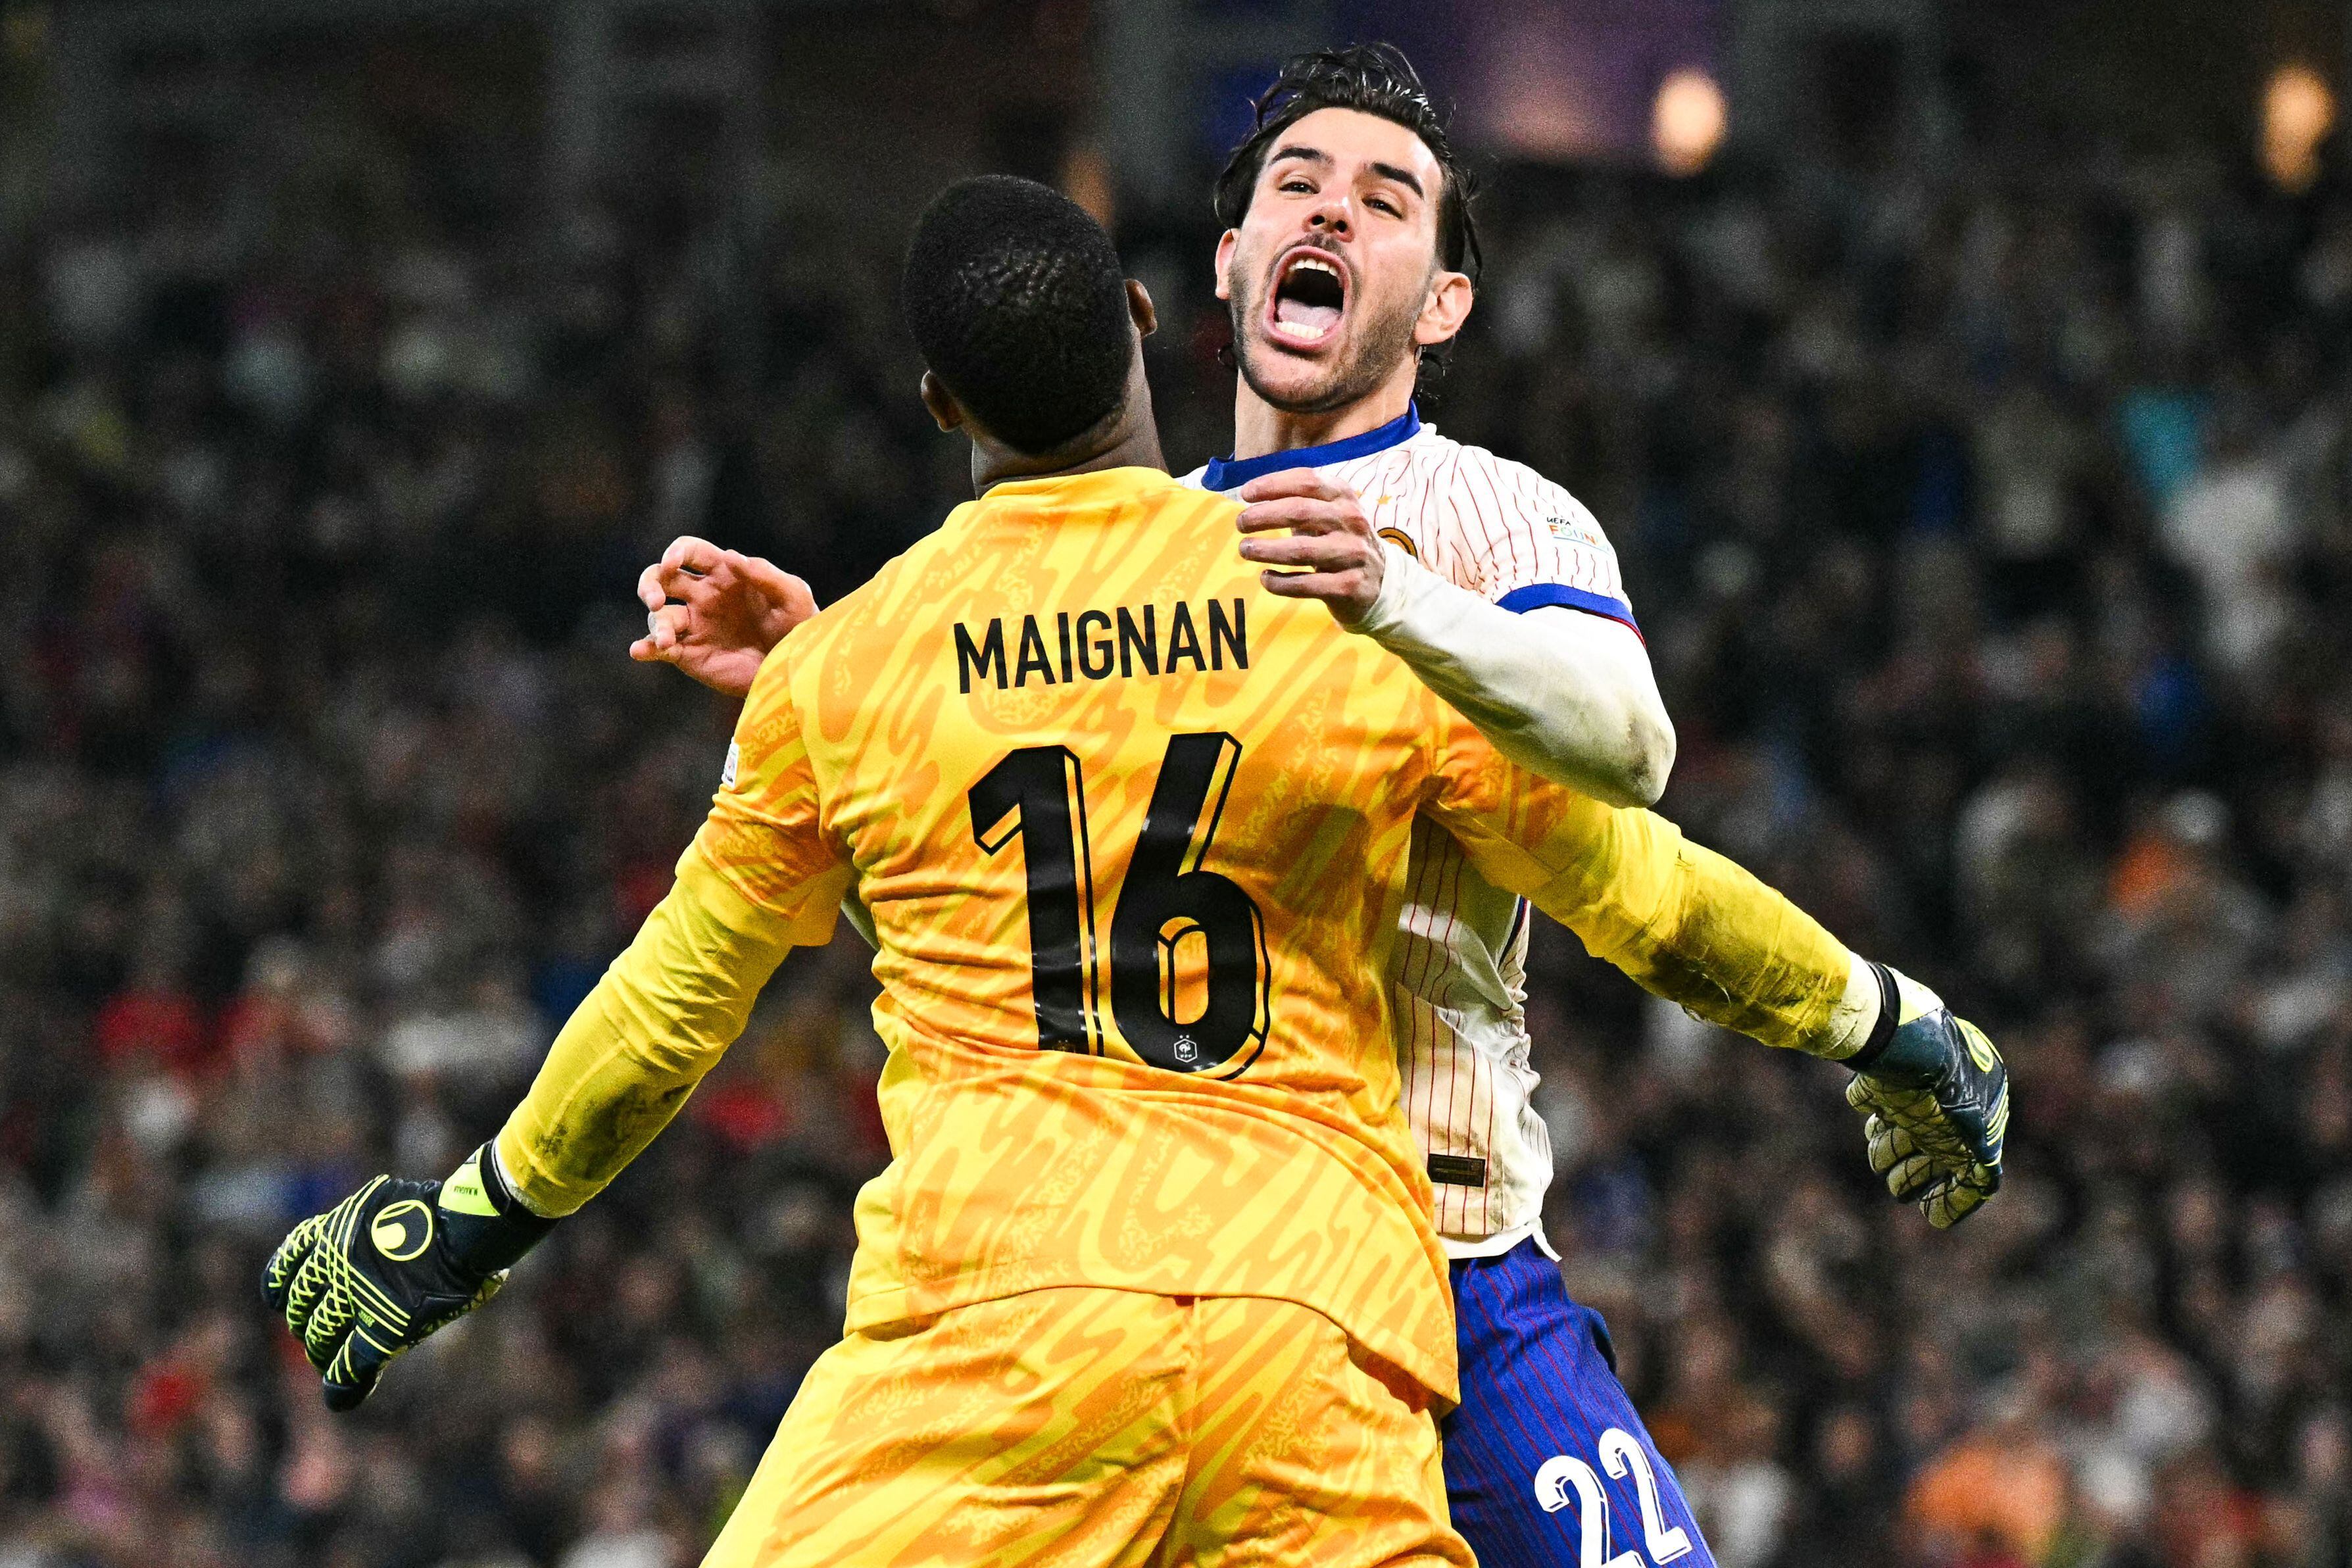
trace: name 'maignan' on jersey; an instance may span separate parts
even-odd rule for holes
[[[849,1314],[853,1331],[1034,1288],[1087,1284],[1182,1295],[1267,1295],[1310,1306],[1431,1390],[1453,1394],[1454,1336],[1425,1162],[1402,1109],[1387,977],[1404,922],[1416,816],[1438,822],[1494,884],[1530,891],[1564,884],[1607,825],[1606,808],[1514,769],[1389,654],[1340,630],[1322,605],[1268,595],[1236,551],[1235,505],[1147,469],[1002,484],[776,647],[759,674],[737,731],[736,763],[695,850],[751,903],[804,918],[812,887],[836,891],[846,863],[877,940],[876,1025],[891,1050],[878,1090],[894,1160],[861,1194]]]

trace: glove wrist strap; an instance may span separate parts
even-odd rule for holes
[[[445,1183],[440,1205],[452,1247],[466,1265],[487,1274],[507,1268],[543,1238],[557,1222],[531,1212],[509,1185],[496,1158],[494,1145],[486,1142]]]
[[[1864,1044],[1841,1064],[1857,1073],[1865,1070],[1885,1052],[1894,1039],[1901,1012],[1901,998],[1891,971],[1885,964],[1873,961],[1867,961],[1879,987],[1880,1008],[1878,1016]]]
[[[476,1152],[475,1159],[485,1192],[502,1218],[537,1219],[551,1226],[553,1219],[537,1215],[514,1189],[498,1155],[496,1141],[494,1137]]]

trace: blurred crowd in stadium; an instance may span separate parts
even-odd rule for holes
[[[0,1565],[660,1568],[694,1560],[840,1315],[856,1185],[882,1163],[865,958],[854,936],[787,963],[742,1044],[640,1166],[526,1264],[500,1302],[401,1366],[361,1418],[333,1421],[254,1285],[268,1244],[375,1169],[437,1175],[494,1128],[559,1022],[656,899],[715,783],[731,712],[669,671],[628,663],[634,570],[681,531],[770,555],[838,595],[964,495],[962,444],[929,428],[889,296],[888,245],[817,218],[754,240],[648,195],[534,236],[444,221],[430,171],[380,150],[258,207],[200,187],[157,191],[137,222],[49,222],[0,261]],[[2084,162],[1915,180],[1732,167],[1691,182],[1511,170],[1492,183],[1481,305],[1425,413],[1570,485],[1612,532],[1682,740],[1667,814],[1773,879],[1856,945],[1933,981],[2005,1045],[2019,1089],[2008,1188],[1948,1237],[1875,1188],[1834,1069],[1701,1030],[1539,931],[1529,1005],[1560,1170],[1549,1217],[1572,1290],[1607,1312],[1628,1377],[1729,1568],[1804,1563],[2340,1568],[2352,1557],[2352,195],[2279,196],[2223,169]],[[1127,236],[1164,310],[1153,362],[1175,462],[1223,449],[1230,393],[1206,272],[1212,232]]]

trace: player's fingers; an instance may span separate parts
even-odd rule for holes
[[[1909,1197],[1906,1187],[1916,1188],[1927,1178],[1944,1176],[1967,1170],[1974,1162],[1967,1151],[1947,1140],[1921,1137],[1920,1130],[1873,1117],[1867,1128],[1869,1161],[1874,1170],[1885,1178],[1896,1197]]]
[[[1978,1160],[1978,1152],[1958,1129],[1940,1116],[1932,1113],[1923,1117],[1904,1116],[1898,1113],[1890,1122],[1905,1129],[1916,1149],[1935,1156],[1952,1168],[1963,1167]]]
[[[763,635],[772,634],[778,638],[819,612],[819,606],[810,585],[803,579],[760,557],[744,557],[740,569],[743,579],[764,601],[760,618]]]
[[[1908,1132],[1874,1114],[1866,1122],[1864,1129],[1868,1159],[1874,1173],[1883,1174],[1898,1161],[1911,1156],[1918,1152]]]
[[[1939,1230],[1949,1230],[1977,1213],[1983,1205],[1984,1198],[1964,1188],[1955,1187],[1924,1203],[1922,1209],[1930,1225]]]
[[[1921,1146],[1945,1152],[1957,1159],[1975,1157],[1967,1150],[1959,1130],[1950,1121],[1930,1094],[1899,1091],[1883,1096],[1874,1103],[1873,1112],[1886,1122],[1906,1128]]]
[[[1968,1173],[1947,1183],[1926,1197],[1920,1205],[1932,1226],[1948,1230],[1978,1211],[1999,1189],[1999,1172],[1980,1165]]]
[[[781,601],[797,595],[808,595],[813,599],[805,581],[785,571],[765,558],[730,552],[735,571],[763,591],[770,598]]]
[[[1935,1116],[1938,1109],[1931,1091],[1896,1088],[1869,1075],[1862,1073],[1849,1082],[1846,1097],[1850,1105],[1860,1111],[1875,1112],[1895,1119],[1916,1121]]]
[[[1268,592],[1279,596],[1342,603],[1364,597],[1364,586],[1360,574],[1353,572],[1334,573],[1264,571],[1260,574],[1261,584]]]
[[[641,573],[636,584],[636,595],[648,610],[658,610],[667,598],[663,577],[665,567],[663,563],[657,562],[646,566]]]
[[[1940,1231],[1952,1229],[1975,1213],[1981,1205],[1980,1202],[1962,1202],[1948,1196],[1939,1196],[1921,1203],[1921,1209],[1931,1226]]]
[[[1259,477],[1242,487],[1238,493],[1246,503],[1287,497],[1309,497],[1326,500],[1356,500],[1356,491],[1310,467],[1298,467]]]
[[[647,619],[647,635],[644,641],[650,645],[652,657],[658,659],[671,659],[690,632],[690,616],[687,605],[666,605],[649,612]]]
[[[1263,564],[1300,567],[1321,571],[1360,569],[1369,564],[1368,549],[1351,535],[1294,535],[1277,538],[1246,540],[1237,549],[1244,559]]]
[[[1881,1103],[1894,1115],[1912,1122],[1924,1123],[1940,1118],[1941,1109],[1933,1092],[1924,1089],[1890,1089],[1883,1091]]]
[[[1235,528],[1243,533],[1256,533],[1286,529],[1308,533],[1344,531],[1370,534],[1370,527],[1361,511],[1351,500],[1342,501],[1308,498],[1275,499],[1247,506],[1236,516]]]
[[[373,1390],[385,1366],[400,1352],[398,1348],[382,1343],[366,1324],[356,1326],[343,1341],[331,1363],[322,1370],[322,1394],[329,1410],[340,1413],[357,1408]]]
[[[290,1333],[307,1345],[331,1288],[323,1246],[313,1249],[293,1272],[286,1292],[283,1314]]]
[[[635,662],[664,663],[684,669],[693,650],[689,644],[675,640],[658,645],[649,636],[631,645],[630,655]]]
[[[264,1298],[274,1310],[284,1311],[295,1275],[317,1244],[319,1218],[314,1216],[299,1224],[273,1252],[263,1267],[261,1288]]]
[[[371,1379],[363,1385],[343,1384],[321,1375],[322,1396],[327,1408],[331,1412],[339,1414],[347,1413],[358,1407],[373,1391],[374,1380]]]
[[[682,574],[686,584],[699,584],[711,593],[723,592],[739,582],[745,558],[734,551],[720,551]]]
[[[656,581],[665,604],[674,605],[677,603],[700,604],[722,592],[727,582],[725,563],[721,561],[714,564],[709,572],[700,572],[666,563],[656,568]]]
[[[324,1373],[339,1351],[357,1315],[346,1293],[330,1284],[314,1297],[299,1334],[304,1352],[313,1367]]]
[[[664,552],[660,564],[671,574],[681,570],[705,575],[719,564],[726,552],[709,542],[695,536],[678,536]]]
[[[1890,1193],[1897,1201],[1907,1202],[1916,1201],[1945,1178],[1946,1173],[1926,1156],[1914,1155],[1898,1161],[1885,1173],[1885,1180]]]

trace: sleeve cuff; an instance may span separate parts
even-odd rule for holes
[[[1537,583],[1513,589],[1495,601],[1502,609],[1519,614],[1539,607],[1557,606],[1574,608],[1617,621],[1642,636],[1629,603],[1606,595],[1556,583]]]
[[[1373,604],[1357,623],[1345,628],[1356,634],[1370,637],[1377,640],[1395,629],[1406,616],[1405,602],[1412,588],[1412,574],[1423,569],[1416,561],[1392,542],[1383,540],[1381,544],[1385,559],[1381,585]]]

